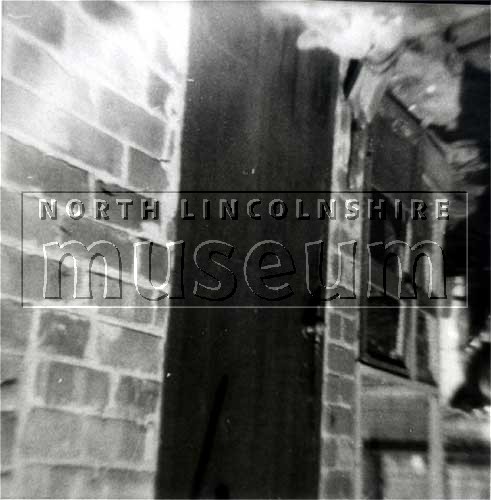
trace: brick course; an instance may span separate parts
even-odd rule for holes
[[[74,316],[70,316],[56,312],[52,312],[48,310],[42,314],[38,335],[38,344],[40,349],[45,351],[63,355],[78,357],[83,357],[86,344],[87,344],[90,324],[88,320]]]
[[[129,180],[132,185],[142,190],[157,191],[162,191],[168,188],[169,184],[167,177],[167,175],[162,166],[162,162],[151,157],[136,149],[130,148],[128,170],[129,168]]]
[[[358,347],[359,302],[360,290],[355,290],[356,298],[337,299],[331,308],[326,309],[326,323],[324,345],[324,358],[321,454],[321,465],[319,485],[319,498],[353,498],[355,493],[353,472],[355,460],[354,433],[355,429],[355,364]],[[337,105],[331,190],[338,191],[353,189],[348,183],[349,142],[345,139],[350,136],[351,119],[348,104],[344,101],[340,92]],[[329,232],[329,271],[333,279],[338,276],[339,264],[336,244],[350,240],[361,241],[361,220],[356,222],[339,220],[330,223]],[[351,285],[353,281],[351,261],[352,255],[343,252],[341,284],[336,291],[340,293],[340,297],[352,297]],[[356,269],[360,268],[360,253],[358,248],[356,255]],[[359,276],[355,276],[355,283],[359,285]],[[359,190],[362,185],[354,187]]]
[[[68,191],[73,190],[84,191],[88,190],[88,173],[52,156],[46,154],[33,147],[27,146],[5,135],[2,139],[2,180],[10,181],[20,186],[31,187],[44,192],[62,185],[64,190]]]
[[[28,332],[31,326],[32,314],[32,310],[22,310],[19,303],[5,298],[1,303],[1,345],[3,349],[9,349],[23,351],[28,343]]]
[[[28,135],[59,148],[63,152],[75,157],[88,164],[116,175],[120,173],[123,151],[123,146],[118,140],[61,110],[56,108],[50,103],[42,100],[30,91],[5,79],[2,85],[2,118],[8,127],[13,127]]]
[[[129,2],[101,2],[3,1],[2,154],[2,294],[1,339],[2,361],[2,497],[47,498],[153,498],[157,438],[160,418],[165,310],[159,310],[158,320],[154,310],[134,308],[149,303],[137,295],[131,281],[134,242],[143,239],[164,241],[173,231],[172,219],[164,217],[160,222],[142,225],[139,220],[115,221],[115,225],[89,219],[74,221],[63,215],[63,202],[74,197],[71,191],[131,191],[138,197],[136,190],[178,190],[178,151],[169,149],[170,136],[178,143],[181,131],[187,66],[177,67],[184,47],[181,43],[177,58],[172,52],[172,9],[167,9],[162,23],[163,8],[155,3]],[[88,245],[99,238],[114,242],[120,250],[125,274],[122,298],[111,303],[119,308],[69,309],[82,303],[63,299],[64,309],[31,309],[24,306],[43,305],[44,264],[41,244],[51,239],[61,242],[76,238]],[[33,217],[21,219],[21,198],[25,213],[37,212],[38,197],[59,199],[60,219],[41,221]],[[66,260],[62,270],[62,297],[73,293],[72,264]],[[101,275],[93,274],[94,300],[89,305],[108,306],[102,295],[105,283]],[[142,19],[155,19],[155,27],[148,30]],[[56,265],[49,263],[48,273],[57,272]],[[23,259],[21,252],[21,226],[23,230]],[[115,36],[122,29],[128,37]],[[21,268],[26,279],[21,284]],[[22,191],[37,192],[21,196]],[[181,25],[184,39],[186,26]]]
[[[162,121],[148,114],[144,110],[125,99],[108,90],[104,90],[101,96],[100,115],[100,120],[101,124],[111,131],[148,151],[157,158],[161,157],[166,132],[165,125]]]
[[[52,2],[36,1],[22,2],[8,1],[3,3],[3,16],[7,19],[41,40],[53,45],[58,46],[62,44],[64,38],[65,26],[65,19],[62,11]]]

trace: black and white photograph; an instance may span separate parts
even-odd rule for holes
[[[491,8],[488,2],[433,3],[309,0],[1,0],[1,366],[0,499],[442,499],[489,500],[491,472],[490,293],[490,128]]]

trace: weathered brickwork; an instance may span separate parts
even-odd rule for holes
[[[186,79],[188,5],[171,2],[8,2],[3,2],[2,161],[2,302],[1,331],[2,368],[1,461],[2,497],[49,498],[152,498],[158,440],[166,317],[166,310],[135,309],[134,286],[124,273],[123,295],[116,305],[129,307],[118,309],[29,309],[21,306],[22,291],[25,305],[44,305],[38,290],[21,283],[21,193],[26,190],[39,193],[22,196],[25,210],[36,206],[38,197],[57,191],[110,191],[177,190],[179,181],[179,151]],[[159,223],[147,224],[131,220],[112,225],[90,219],[42,226],[37,220],[24,220],[23,274],[35,283],[43,279],[44,266],[38,243],[46,239],[46,231],[52,231],[54,241],[108,239],[119,247],[125,271],[131,269],[133,242],[149,239],[164,243],[173,233],[172,201],[165,200]],[[93,288],[104,287],[104,280],[94,277]],[[66,200],[69,194],[57,193],[57,200]]]
[[[355,364],[358,353],[359,309],[360,258],[361,252],[357,250],[355,260],[355,276],[352,275],[353,265],[353,255],[350,247],[343,247],[339,258],[338,244],[353,240],[359,243],[361,234],[361,220],[344,220],[340,218],[329,225],[329,275],[332,282],[340,275],[340,285],[336,291],[340,292],[340,297],[331,302],[325,313],[324,356],[324,370],[322,396],[321,442],[321,465],[319,489],[319,498],[345,499],[355,497],[355,478],[354,467],[356,456],[355,443],[356,397]],[[349,191],[362,190],[363,178],[349,179],[351,114],[348,103],[344,99],[340,90],[337,103],[331,190],[335,192],[345,192],[340,198],[357,198],[356,194],[350,196]],[[341,62],[341,73],[345,68],[345,64]]]

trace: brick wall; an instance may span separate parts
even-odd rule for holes
[[[2,314],[1,318],[2,382],[1,446],[2,497],[28,497],[137,498],[152,497],[158,440],[166,309],[50,309],[21,307],[21,291],[25,306],[45,304],[32,283],[41,283],[44,269],[40,244],[48,229],[33,218],[24,220],[23,273],[30,281],[21,288],[21,191],[38,192],[23,196],[24,211],[37,204],[37,198],[53,191],[177,190],[179,179],[179,143],[186,75],[188,5],[169,2],[3,2],[2,161]],[[130,220],[118,225],[92,220],[71,221],[63,218],[48,228],[55,235],[94,241],[101,237],[117,244],[124,259],[131,259],[132,242],[148,239],[162,243],[172,236],[172,200],[166,199],[158,224],[144,224]],[[131,285],[130,273],[123,276],[126,281],[120,305],[132,305],[133,295],[125,293]],[[101,280],[94,279],[93,285],[101,286]]]
[[[355,366],[359,346],[358,337],[360,317],[359,303],[360,289],[355,288],[356,299],[352,299],[353,277],[350,272],[353,268],[353,256],[351,246],[344,246],[338,260],[338,244],[354,240],[360,245],[362,230],[362,221],[361,217],[356,220],[346,220],[341,218],[329,224],[329,275],[331,284],[338,276],[340,264],[342,268],[340,287],[335,291],[340,293],[340,297],[329,304],[325,311],[324,354],[324,370],[322,392],[320,463],[319,498],[355,498],[356,427],[357,397],[356,393]],[[337,196],[342,204],[345,198],[357,198],[357,194],[350,195],[349,191],[363,190],[363,170],[351,172],[350,158],[351,142],[351,113],[348,102],[343,98],[343,92],[339,88],[336,110],[331,192],[346,192]],[[354,284],[360,284],[361,258],[362,253],[358,247],[356,253]],[[340,60],[340,83],[346,70],[346,61]]]

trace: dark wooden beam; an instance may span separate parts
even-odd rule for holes
[[[448,40],[461,50],[473,45],[483,40],[490,38],[490,18],[489,11],[486,11],[485,13],[465,20],[448,28]]]

